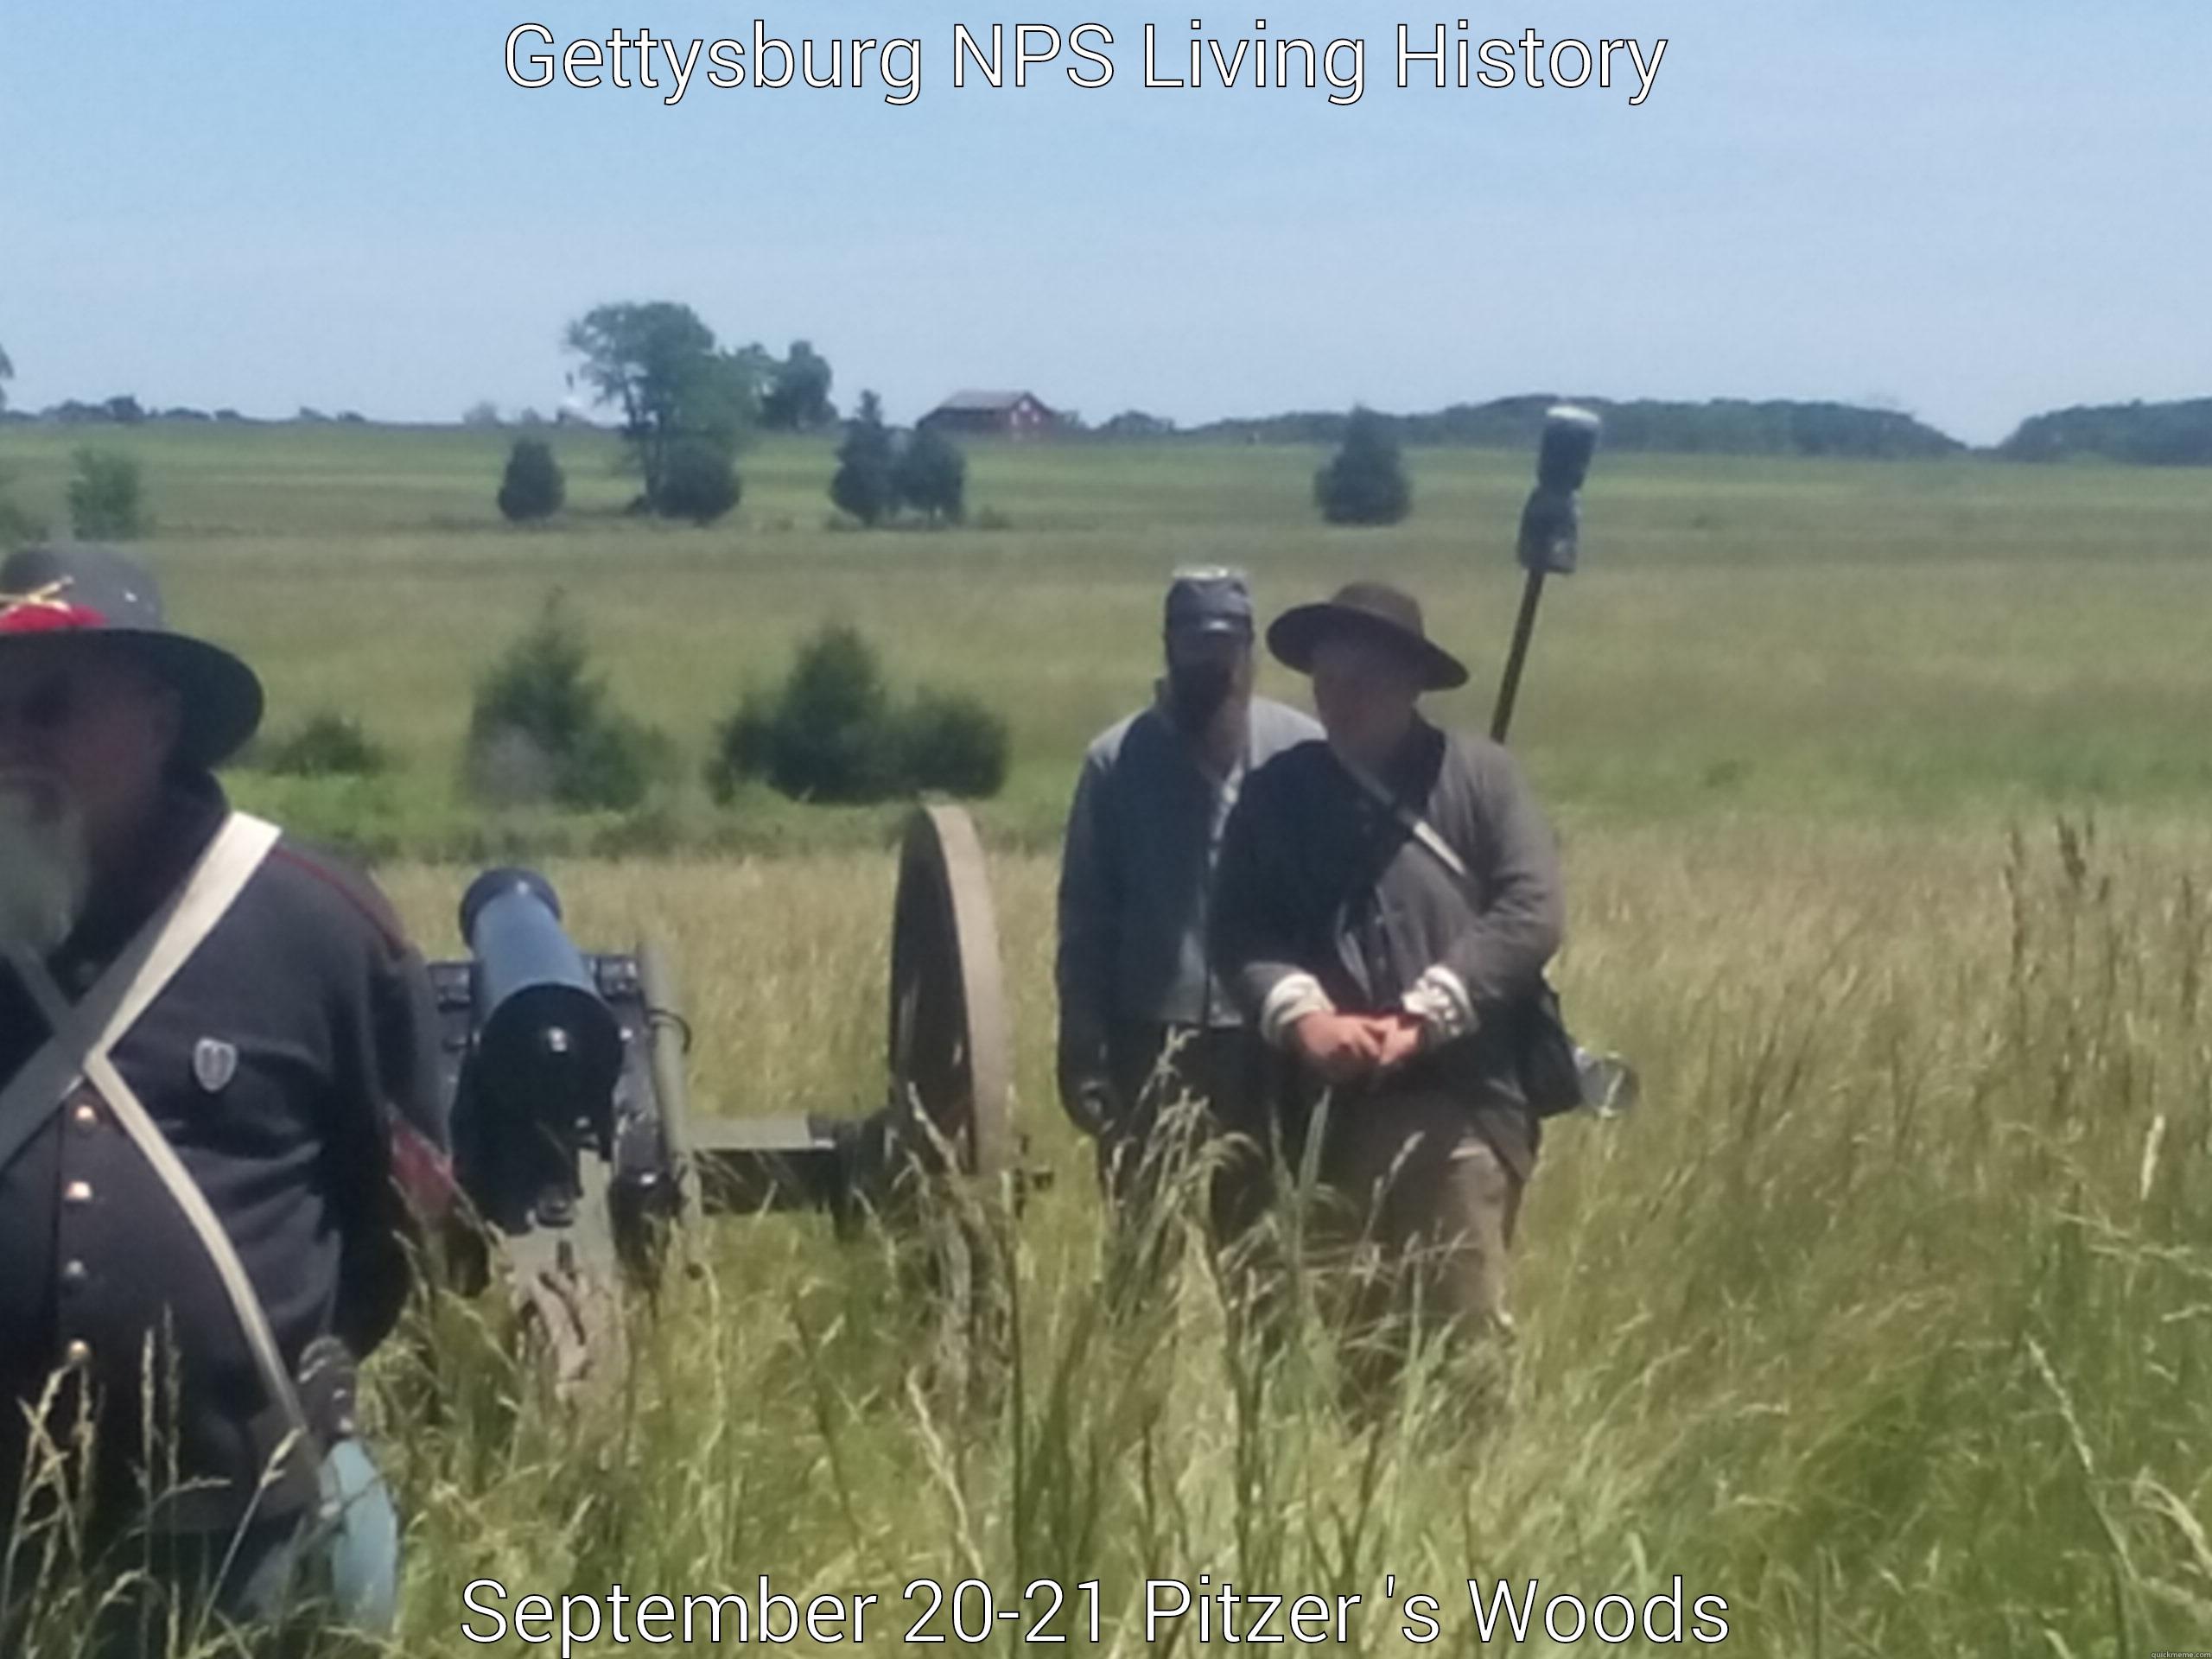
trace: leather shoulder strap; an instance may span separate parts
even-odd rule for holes
[[[1394,795],[1376,776],[1339,755],[1335,756],[1342,768],[1372,798],[1402,823],[1414,838],[1464,886],[1472,887],[1471,871],[1466,862],[1428,820]]]
[[[104,1051],[96,1050],[86,1056],[85,1074],[185,1216],[219,1276],[270,1401],[283,1412],[288,1428],[304,1440],[308,1427],[302,1405],[261,1301],[226,1230],[162,1132]],[[59,996],[49,978],[33,992],[44,1003],[47,991]],[[53,1011],[63,1020],[70,1017],[66,1005]]]
[[[219,830],[171,905],[154,918],[83,1004],[70,1005],[41,963],[27,952],[11,952],[10,963],[53,1030],[48,1046],[63,1056],[64,1096],[81,1078],[99,1094],[190,1224],[222,1283],[270,1399],[296,1437],[305,1440],[309,1429],[264,1307],[226,1231],[158,1126],[113,1065],[110,1052],[228,913],[279,837],[273,826],[236,814]],[[130,977],[118,985],[117,974],[126,968]]]
[[[183,882],[72,1011],[72,1027],[82,1035],[77,1043],[66,1042],[58,1028],[0,1092],[0,1166],[3,1166],[45,1126],[83,1075],[86,1050],[106,1052],[133,1027],[230,910],[281,836],[275,825],[235,812],[222,825]],[[10,958],[20,979],[36,995],[22,958]],[[44,967],[30,960],[41,979]]]

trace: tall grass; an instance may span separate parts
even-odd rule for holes
[[[1003,1236],[1014,1346],[992,1389],[947,1387],[933,1315],[882,1239],[841,1245],[824,1220],[727,1220],[696,1232],[701,1262],[639,1317],[629,1386],[598,1416],[562,1414],[518,1363],[498,1307],[430,1298],[375,1370],[378,1427],[410,1519],[405,1655],[491,1652],[461,1637],[463,1586],[488,1577],[522,1594],[704,1593],[877,1594],[868,1639],[895,1640],[927,1603],[899,1599],[910,1581],[981,1580],[1007,1608],[1034,1581],[1096,1582],[1103,1647],[1141,1646],[1147,1579],[1233,1580],[1240,1591],[1363,1597],[1345,1625],[1353,1652],[1396,1651],[1411,1594],[1434,1594],[1441,1651],[1477,1651],[1466,1580],[1580,1598],[1721,1597],[1732,1649],[1761,1655],[2121,1655],[2201,1644],[2212,1606],[2212,1020],[2202,979],[2212,912],[2199,887],[2212,836],[2174,820],[2126,815],[2108,822],[1917,833],[1717,824],[1699,837],[1589,832],[1570,848],[1578,932],[1561,973],[1575,1024],[1632,1051],[1649,1084],[1639,1116],[1554,1125],[1525,1216],[1514,1291],[1519,1332],[1496,1397],[1433,1356],[1382,1409],[1348,1409],[1329,1342],[1310,1322],[1277,1351],[1238,1343],[1200,1249],[1155,1298],[1110,1305],[1085,1152],[1049,1106],[1048,861],[1009,858],[999,868],[1030,1155],[1058,1177]],[[628,922],[673,935],[696,995],[700,1092],[724,1109],[872,1104],[889,861],[861,855],[755,864],[562,868],[580,932],[612,942]],[[435,938],[456,875],[429,868],[391,873],[411,918]],[[61,1596],[27,1651],[63,1654],[83,1608]],[[1484,1650],[1552,1652],[1542,1629]],[[1191,1617],[1160,1645],[1199,1649]]]
[[[939,1319],[883,1240],[844,1245],[817,1218],[716,1222],[690,1235],[700,1260],[638,1315],[626,1389],[583,1418],[547,1402],[498,1305],[429,1296],[373,1368],[371,1405],[410,1522],[404,1655],[467,1655],[462,1586],[493,1577],[514,1593],[782,1592],[880,1596],[869,1640],[896,1639],[909,1581],[981,1580],[1008,1606],[1036,1580],[1098,1583],[1101,1646],[1139,1646],[1147,1577],[1363,1599],[1347,1646],[1393,1649],[1410,1594],[1434,1593],[1443,1650],[1474,1647],[1465,1581],[1541,1581],[1541,1594],[1722,1597],[1732,1647],[1758,1656],[2126,1655],[2212,1641],[2212,1043],[2203,983],[2211,846],[2201,490],[2177,473],[1611,459],[1591,485],[1585,572],[1554,596],[1519,741],[1566,834],[1573,937],[1560,976],[1576,1027],[1632,1053],[1648,1078],[1640,1116],[1554,1126],[1524,1217],[1514,1290],[1520,1332],[1493,1392],[1432,1356],[1386,1410],[1347,1412],[1331,1345],[1310,1319],[1274,1354],[1241,1344],[1199,1248],[1134,1310],[1109,1298],[1088,1154],[1052,1108],[1052,847],[1081,741],[1146,695],[1163,575],[1185,560],[1247,563],[1269,609],[1368,572],[1408,580],[1486,680],[1516,583],[1503,543],[1528,476],[1525,456],[1415,453],[1416,517],[1388,532],[1331,532],[1311,521],[1308,451],[1133,446],[978,449],[973,496],[1010,530],[879,539],[819,531],[826,447],[777,442],[747,454],[745,512],[706,533],[626,523],[610,445],[563,435],[573,511],[558,535],[509,536],[496,524],[497,436],[316,429],[118,434],[145,461],[159,565],[179,616],[250,651],[277,711],[334,708],[392,741],[395,771],[375,779],[240,779],[242,795],[296,825],[454,860],[591,848],[659,861],[555,865],[578,936],[606,949],[666,937],[691,990],[701,1110],[864,1112],[879,1103],[891,868],[882,819],[678,797],[625,818],[480,815],[451,796],[473,678],[557,584],[586,609],[618,696],[700,755],[737,690],[832,616],[882,638],[893,676],[962,686],[1010,714],[1014,773],[989,818],[1030,1156],[1058,1175],[1002,1239],[1012,1352],[958,1387]],[[61,1573],[38,1599],[24,1657],[73,1654],[107,1583]],[[413,927],[447,950],[465,870],[449,863],[386,871]],[[15,429],[0,439],[29,504],[54,516],[68,445]],[[775,847],[777,859],[669,855],[709,846]],[[1438,712],[1479,724],[1478,690]]]

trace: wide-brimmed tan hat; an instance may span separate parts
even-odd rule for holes
[[[1331,601],[1296,607],[1280,616],[1267,632],[1269,650],[1281,662],[1301,672],[1310,672],[1313,652],[1325,639],[1352,632],[1381,640],[1400,650],[1420,671],[1425,690],[1449,690],[1465,683],[1469,672],[1459,659],[1428,639],[1420,604],[1409,594],[1384,582],[1357,582],[1343,587]]]
[[[159,590],[149,571],[116,550],[91,543],[24,549],[0,565],[0,651],[32,639],[82,639],[110,641],[125,646],[179,693],[182,712],[177,761],[191,768],[212,767],[235,753],[257,729],[264,707],[264,690],[254,671],[231,652],[169,628],[164,619]]]

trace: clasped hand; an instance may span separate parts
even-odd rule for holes
[[[1294,1050],[1305,1065],[1329,1084],[1340,1084],[1386,1075],[1413,1058],[1421,1049],[1423,1027],[1420,1020],[1402,1012],[1375,1015],[1316,1012],[1299,1020],[1293,1028]]]

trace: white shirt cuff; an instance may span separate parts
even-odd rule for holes
[[[1293,973],[1280,980],[1267,995],[1260,1014],[1259,1027],[1263,1040],[1274,1047],[1287,1047],[1295,1023],[1312,1014],[1334,1012],[1334,1004],[1317,979],[1310,974]]]
[[[1472,1033],[1478,1022],[1465,984],[1455,972],[1440,964],[1428,969],[1401,1000],[1404,1011],[1422,1021],[1424,1046],[1437,1046]]]

